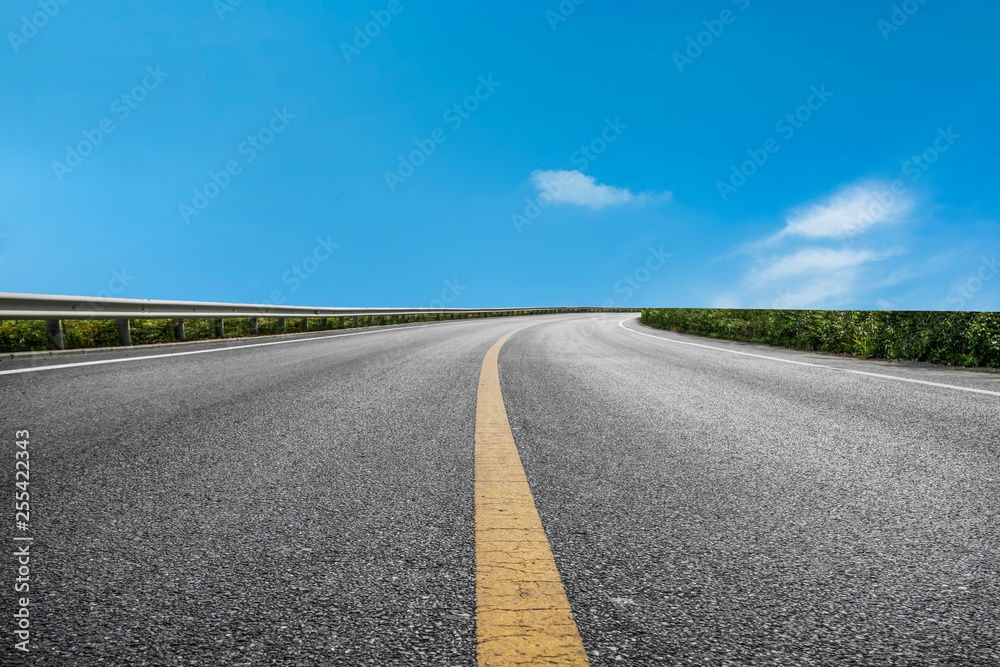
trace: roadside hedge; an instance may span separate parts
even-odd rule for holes
[[[792,348],[850,354],[870,358],[915,360],[971,367],[1000,367],[1000,313],[982,312],[765,310],[746,309],[647,308],[641,311],[640,321],[652,327],[714,338],[761,343]]]
[[[67,349],[109,347],[119,345],[116,320],[63,320],[64,345]],[[45,350],[51,347],[46,334],[45,322],[38,320],[0,320],[0,353],[8,353]],[[174,325],[171,319],[130,319],[131,337],[133,345],[175,342]],[[321,318],[308,318],[308,332],[388,324],[386,316],[345,317],[343,324],[337,317],[330,318],[328,328],[324,329]],[[206,340],[216,338],[214,319],[194,318],[185,320],[187,341]],[[225,338],[251,336],[249,318],[225,318]],[[270,335],[282,333],[278,318],[259,318],[257,335]],[[394,324],[431,321],[431,316],[426,314],[400,314],[393,318]],[[287,333],[297,333],[305,331],[302,318],[287,318]],[[454,319],[458,314],[445,314],[443,319]]]
[[[67,320],[62,322],[66,349],[117,346],[118,342],[117,324],[115,320]],[[46,350],[50,347],[47,337],[44,322],[35,320],[0,320],[0,353]],[[135,345],[175,342],[174,322],[168,319],[130,319],[132,341]],[[213,319],[185,319],[187,341],[215,339],[215,324]],[[225,318],[225,334],[226,338],[250,336],[249,320],[245,318]],[[277,318],[260,318],[258,335],[266,335],[281,333]],[[303,332],[301,318],[288,318],[288,333]],[[321,326],[319,319],[310,318],[310,330],[319,330]],[[339,326],[334,318],[331,329]]]

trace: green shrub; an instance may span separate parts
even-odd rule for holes
[[[763,343],[800,349],[843,353],[872,358],[903,359],[967,366],[1000,367],[1000,313],[913,311],[814,311],[727,309],[642,309],[640,321],[653,327],[716,338]]]
[[[44,321],[5,320],[0,322],[0,351],[5,352],[36,350],[45,350],[48,346]]]
[[[68,349],[117,346],[118,342],[117,322],[113,320],[63,320],[64,345]],[[45,350],[49,348],[44,320],[5,320],[0,322],[0,353]],[[173,319],[132,319],[130,323],[132,343],[136,345],[172,342],[176,340]],[[185,320],[185,339],[191,341],[216,339],[215,319],[194,318]],[[328,327],[323,328],[323,318],[308,318],[308,331],[357,327],[356,319],[365,325],[372,317],[352,318],[348,317],[342,326],[339,318],[329,318]],[[248,318],[225,318],[225,338],[250,336],[250,322]],[[258,318],[258,335],[271,335],[283,333],[278,318]],[[287,318],[287,332],[294,333],[305,331],[302,318]],[[427,316],[396,317],[398,322],[425,321]]]

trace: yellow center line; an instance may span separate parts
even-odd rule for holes
[[[483,362],[478,389],[475,431],[475,506],[477,585],[477,656],[479,666],[534,665],[562,665],[585,666],[589,663],[523,469],[509,425],[499,382],[498,359],[500,348],[519,329],[507,334],[492,346]]]

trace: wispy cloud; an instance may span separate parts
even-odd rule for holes
[[[744,295],[738,300],[755,302],[759,305],[781,308],[835,307],[855,301],[859,291],[864,291],[885,280],[887,269],[878,270],[879,263],[905,252],[901,248],[889,246],[867,236],[876,226],[904,223],[915,206],[913,199],[904,192],[894,191],[891,185],[876,181],[862,181],[842,188],[833,194],[795,208],[785,216],[784,227],[776,233],[743,249],[755,256],[755,265],[747,271],[738,290]],[[737,298],[727,294],[726,299]]]
[[[913,198],[901,192],[894,192],[891,185],[876,181],[850,185],[831,196],[817,202],[813,202],[793,211],[787,216],[785,228],[771,239],[776,240],[789,236],[795,236],[816,239],[841,239],[863,234],[876,225],[899,222],[914,208]]]
[[[809,246],[786,255],[781,255],[764,260],[759,268],[752,270],[747,277],[748,284],[757,289],[765,289],[775,295],[776,307],[806,307],[822,305],[832,306],[844,303],[852,298],[862,276],[869,264],[879,262],[902,252],[896,248],[883,251],[867,250],[835,249]]]
[[[881,260],[898,252],[879,253],[869,250],[834,249],[817,247],[812,247],[799,250],[789,255],[776,257],[761,269],[752,273],[758,284],[791,278],[818,274],[829,275],[849,269],[853,269],[870,262]]]
[[[540,193],[547,193],[552,199],[553,203],[585,206],[595,210],[610,206],[618,206],[630,204],[643,204],[654,201],[669,199],[672,194],[668,192],[660,193],[645,192],[633,193],[627,188],[613,186],[598,183],[595,178],[574,170],[537,170],[531,173],[531,181]]]

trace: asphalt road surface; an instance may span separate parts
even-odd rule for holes
[[[15,557],[2,560],[4,664],[97,665],[476,665],[474,438],[479,374],[486,352],[507,332],[532,324],[510,338],[499,352],[500,381],[511,430],[591,665],[1000,665],[1000,376],[906,364],[876,363],[697,338],[647,329],[624,315],[595,314],[478,320],[297,337],[279,345],[218,344],[131,352],[127,362],[89,364],[125,357],[118,352],[0,362],[0,446],[8,494],[14,494],[15,430],[30,430],[31,552],[30,654],[14,650]],[[14,551],[13,506],[9,504],[8,555]]]

